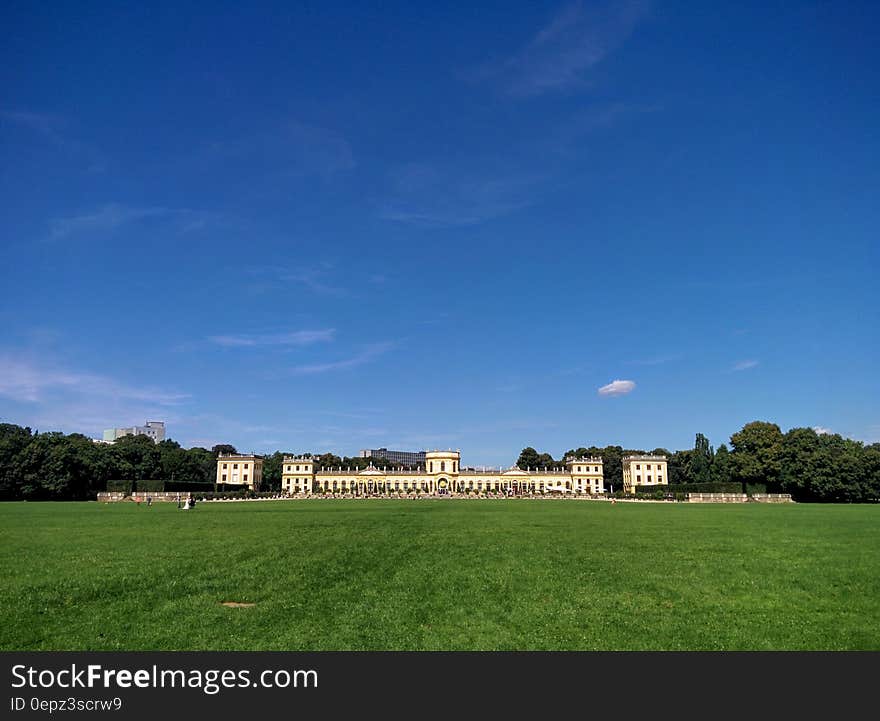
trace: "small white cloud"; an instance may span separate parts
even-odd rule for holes
[[[818,435],[832,435],[835,433],[830,429],[825,427],[819,426],[815,426],[812,428]]]
[[[634,390],[636,386],[635,382],[630,380],[614,380],[614,381],[598,389],[598,394],[604,396],[616,396],[628,394]]]
[[[741,371],[751,369],[757,366],[760,363],[756,360],[744,360],[746,361],[741,361],[735,364],[733,368],[734,371]]]

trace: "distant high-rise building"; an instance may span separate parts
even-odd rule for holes
[[[359,457],[364,458],[384,458],[393,463],[397,463],[407,465],[424,466],[426,459],[426,451],[401,451],[389,450],[386,448],[379,448],[377,449],[361,449],[359,452]]]
[[[164,422],[154,421],[147,421],[146,425],[124,428],[106,429],[103,433],[103,442],[112,442],[121,437],[131,435],[145,435],[157,443],[165,439],[165,426]]]

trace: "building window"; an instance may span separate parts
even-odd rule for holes
[[[227,474],[222,474],[222,477],[221,482],[225,483],[227,479]]]
[[[243,481],[246,482],[248,481],[248,474],[244,473],[246,474],[243,474]]]
[[[637,482],[641,482],[641,475],[636,475],[638,476],[636,478]]]
[[[657,478],[658,483],[662,483],[663,479],[664,478],[660,475],[658,475]]]
[[[290,472],[291,470],[291,466],[287,466],[287,472]]]
[[[440,467],[441,472],[445,472],[445,461],[441,461],[441,469]]]
[[[640,465],[638,464],[636,464],[636,469],[639,470],[640,470]]]
[[[233,464],[233,469],[237,469],[238,468],[238,464],[236,463],[237,464]]]
[[[433,472],[433,462],[430,462],[430,472]]]
[[[581,471],[581,467],[577,467],[576,472],[580,473]]]
[[[222,466],[223,470],[226,470],[227,469],[227,465],[225,462]]]
[[[300,466],[298,465],[297,464],[296,469],[297,472],[300,471]]]
[[[594,468],[594,472],[598,473],[600,468],[596,467]]]

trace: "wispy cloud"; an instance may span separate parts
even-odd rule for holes
[[[291,368],[291,372],[296,375],[313,374],[318,374],[348,369],[360,366],[370,362],[389,351],[394,347],[393,343],[388,342],[370,345],[361,352],[349,358],[341,360],[323,363],[297,366]]]
[[[644,366],[652,366],[664,364],[680,359],[682,356],[679,354],[666,354],[647,358],[628,361],[629,365]]]
[[[188,232],[201,229],[206,225],[209,214],[189,209],[178,209],[163,207],[135,207],[111,202],[95,210],[53,220],[49,224],[49,240],[57,241],[69,238],[108,233],[127,225],[151,219],[170,219],[178,221],[180,232]]]
[[[633,391],[636,386],[635,382],[631,380],[615,380],[610,383],[598,389],[598,394],[602,396],[618,396],[627,394]]]
[[[335,296],[343,296],[348,294],[347,290],[336,282],[332,264],[324,264],[315,266],[307,266],[294,269],[276,269],[275,273],[278,280],[286,285],[295,284],[302,286],[317,294]]]
[[[752,369],[759,365],[759,362],[756,360],[745,360],[737,363],[733,366],[732,371],[742,371]]]
[[[267,334],[243,334],[208,336],[208,341],[216,345],[233,348],[269,346],[304,346],[316,343],[333,341],[336,333],[335,329],[305,330],[281,333]]]
[[[190,398],[188,394],[175,393],[148,386],[131,386],[102,375],[72,371],[51,366],[39,365],[29,361],[7,356],[0,356],[0,395],[19,401],[39,403],[48,400],[51,393],[57,390],[74,391],[78,394],[90,394],[151,402],[160,405],[176,405]]]
[[[282,173],[297,177],[317,176],[325,181],[356,167],[355,157],[350,144],[342,135],[330,129],[293,121],[264,132],[240,138],[215,142],[210,147],[209,151],[213,158],[236,161],[239,173],[245,170],[256,173]]]
[[[477,78],[498,82],[507,94],[517,97],[534,97],[548,92],[568,90],[586,85],[589,81],[589,72],[628,38],[637,24],[646,14],[647,2],[628,1],[586,8],[582,2],[570,4],[557,13],[547,25],[540,29],[528,43],[512,56],[486,64],[477,73]]]
[[[63,122],[57,117],[53,115],[18,110],[0,109],[0,124],[14,125],[25,129],[76,161],[84,164],[87,172],[102,172],[106,166],[106,162],[102,154],[88,144],[72,138],[62,131]]]
[[[107,375],[75,370],[47,360],[13,354],[2,354],[0,358],[0,399],[5,413],[10,413],[10,421],[44,430],[48,429],[97,435],[104,428],[133,425],[147,419],[160,420],[173,424],[178,420],[180,411],[191,400],[190,395],[151,384],[135,385]]]
[[[501,168],[486,168],[486,163],[458,168],[449,163],[411,163],[398,168],[392,172],[388,196],[379,206],[379,216],[387,220],[426,227],[442,227],[474,225],[505,215],[534,203],[534,189],[544,178],[539,175],[513,171],[507,172]]]

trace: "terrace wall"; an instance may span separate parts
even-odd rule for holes
[[[750,496],[746,494],[738,493],[688,493],[686,497],[688,502],[693,503],[733,503],[760,502],[769,503],[792,502],[791,494],[754,494]]]

